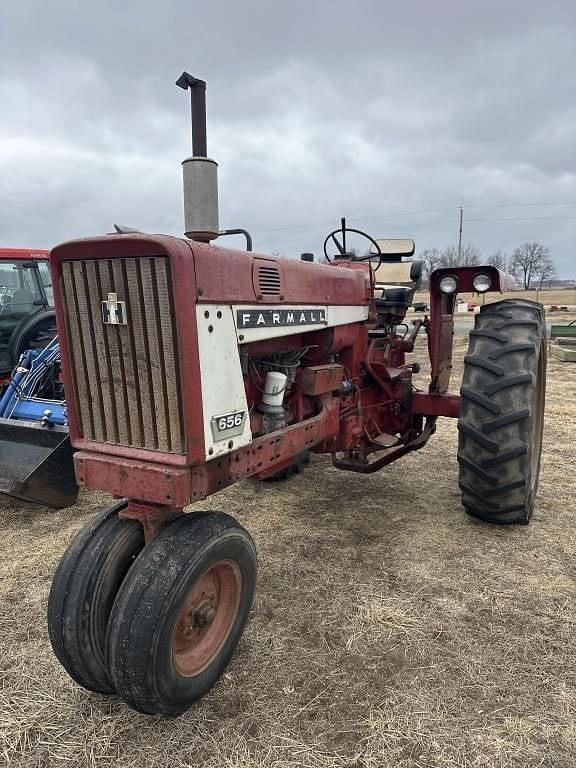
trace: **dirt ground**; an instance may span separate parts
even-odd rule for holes
[[[538,767],[568,768],[576,764],[576,586],[574,581],[576,478],[576,365],[549,361],[547,411],[540,492],[532,524],[527,527],[495,527],[472,520],[461,509],[457,484],[456,424],[444,421],[427,447],[370,478],[334,470],[326,457],[315,457],[309,471],[283,484],[240,483],[200,505],[233,513],[251,530],[259,549],[260,570],[253,616],[230,668],[211,693],[178,720],[152,719],[129,710],[121,701],[84,692],[68,678],[53,657],[47,637],[45,614],[51,576],[68,540],[107,499],[98,493],[84,493],[75,507],[59,512],[6,503],[0,507],[0,765],[27,767],[69,766],[205,768],[281,768],[288,766],[351,768]],[[464,333],[457,338],[454,389],[458,387],[466,341]]]

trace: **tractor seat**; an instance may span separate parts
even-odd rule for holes
[[[420,286],[423,265],[421,261],[397,262],[383,262],[374,270],[375,286],[375,303],[377,312],[383,322],[387,324],[401,323],[413,301],[415,292]]]
[[[378,310],[395,307],[394,308],[407,310],[411,304],[414,292],[409,288],[398,286],[382,289],[381,297],[375,297],[375,304]]]
[[[411,303],[415,292],[420,286],[423,265],[421,261],[407,261],[405,262],[383,262],[374,271],[375,286],[376,292],[381,290],[381,297],[377,301],[406,301],[408,305]]]

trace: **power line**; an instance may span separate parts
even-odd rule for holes
[[[576,216],[554,216],[550,217],[508,217],[496,218],[474,219],[467,219],[467,222],[487,222],[510,221],[546,221],[569,220],[576,220]]]
[[[576,205],[576,202],[554,202],[540,203],[535,202],[515,203],[510,202],[506,203],[482,204],[468,204],[463,207],[472,208],[506,207],[540,207],[553,206]]]
[[[425,209],[387,214],[382,214],[367,216],[348,214],[347,218],[357,221],[364,221],[393,219],[398,217],[455,211],[459,211],[461,207],[464,208],[492,208],[515,207],[539,207],[562,206],[576,206],[576,202],[565,202],[558,201],[554,202],[523,202],[519,203],[511,202],[484,204],[473,203],[434,209]],[[255,233],[290,231],[297,229],[319,227],[327,227],[333,225],[335,220],[331,219],[330,221],[301,223],[278,227],[252,227],[251,231]],[[562,218],[573,218],[571,217],[559,217]]]
[[[451,207],[444,208],[430,209],[391,214],[371,216],[362,216],[348,215],[347,218],[357,221],[365,221],[395,218],[401,216],[418,215],[423,214],[445,212],[457,210]],[[333,226],[335,219],[329,221],[301,224],[295,224],[288,226],[273,228],[252,228],[252,232],[269,232],[282,231],[305,228],[306,227],[324,227]]]
[[[418,228],[423,228],[448,225],[447,226],[453,227],[453,220],[446,220],[444,221],[420,223],[395,227],[390,227],[386,228],[386,232],[397,232],[399,231],[408,232],[413,229]],[[259,248],[273,247],[279,245],[286,245],[306,241],[310,241],[310,239],[323,237],[323,235],[319,235],[316,233],[286,240],[280,240],[270,241],[266,243],[257,242]]]
[[[508,221],[545,221],[576,220],[576,216],[555,216],[550,217],[501,217],[473,219],[467,218],[467,223],[494,223]],[[451,227],[454,226],[454,221],[450,219],[442,221],[406,224],[401,226],[391,227],[386,227],[386,232],[396,232],[401,231],[409,233],[412,229],[429,228],[447,225]],[[265,243],[258,243],[258,247],[262,249],[270,247],[289,245],[310,240],[321,236],[315,234],[311,234],[300,237],[287,240],[276,240]]]

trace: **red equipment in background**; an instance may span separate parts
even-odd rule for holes
[[[0,248],[0,381],[9,378],[21,355],[30,345],[40,346],[52,339],[55,334],[54,306],[48,262],[49,251],[42,249],[10,248]]]

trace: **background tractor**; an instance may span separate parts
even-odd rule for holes
[[[0,396],[0,492],[27,501],[58,507],[74,504],[78,489],[75,483],[63,386],[60,376],[60,358],[57,340],[53,292],[47,250],[15,249],[0,249],[0,381],[2,385]]]
[[[13,249],[0,248],[0,377],[9,376],[19,360],[21,354],[30,347],[37,348],[45,346],[56,334],[56,326],[53,295],[48,258],[49,250]]]
[[[51,251],[62,367],[77,480],[80,486],[109,492],[121,500],[92,519],[71,543],[56,571],[49,599],[49,635],[57,657],[73,679],[89,690],[118,695],[138,711],[177,716],[210,689],[230,660],[250,613],[256,580],[256,551],[249,533],[226,513],[184,513],[184,508],[243,478],[281,473],[308,451],[330,454],[335,468],[369,474],[426,445],[440,417],[458,418],[460,478],[463,506],[470,515],[495,523],[527,523],[532,512],[538,482],[545,386],[545,330],[542,306],[529,301],[507,300],[482,306],[471,334],[461,394],[449,393],[455,308],[458,292],[502,291],[510,285],[508,276],[488,266],[435,270],[430,280],[430,315],[405,323],[421,273],[412,241],[377,240],[342,223],[324,241],[325,264],[285,259],[212,245],[219,234],[216,163],[207,156],[205,121],[205,83],[184,73],[176,84],[192,91],[193,155],[183,162],[186,239],[133,232],[67,242]],[[425,390],[416,387],[417,363],[411,359],[418,333],[427,335],[431,377]],[[372,250],[360,259],[347,250],[351,233],[366,237]]]

